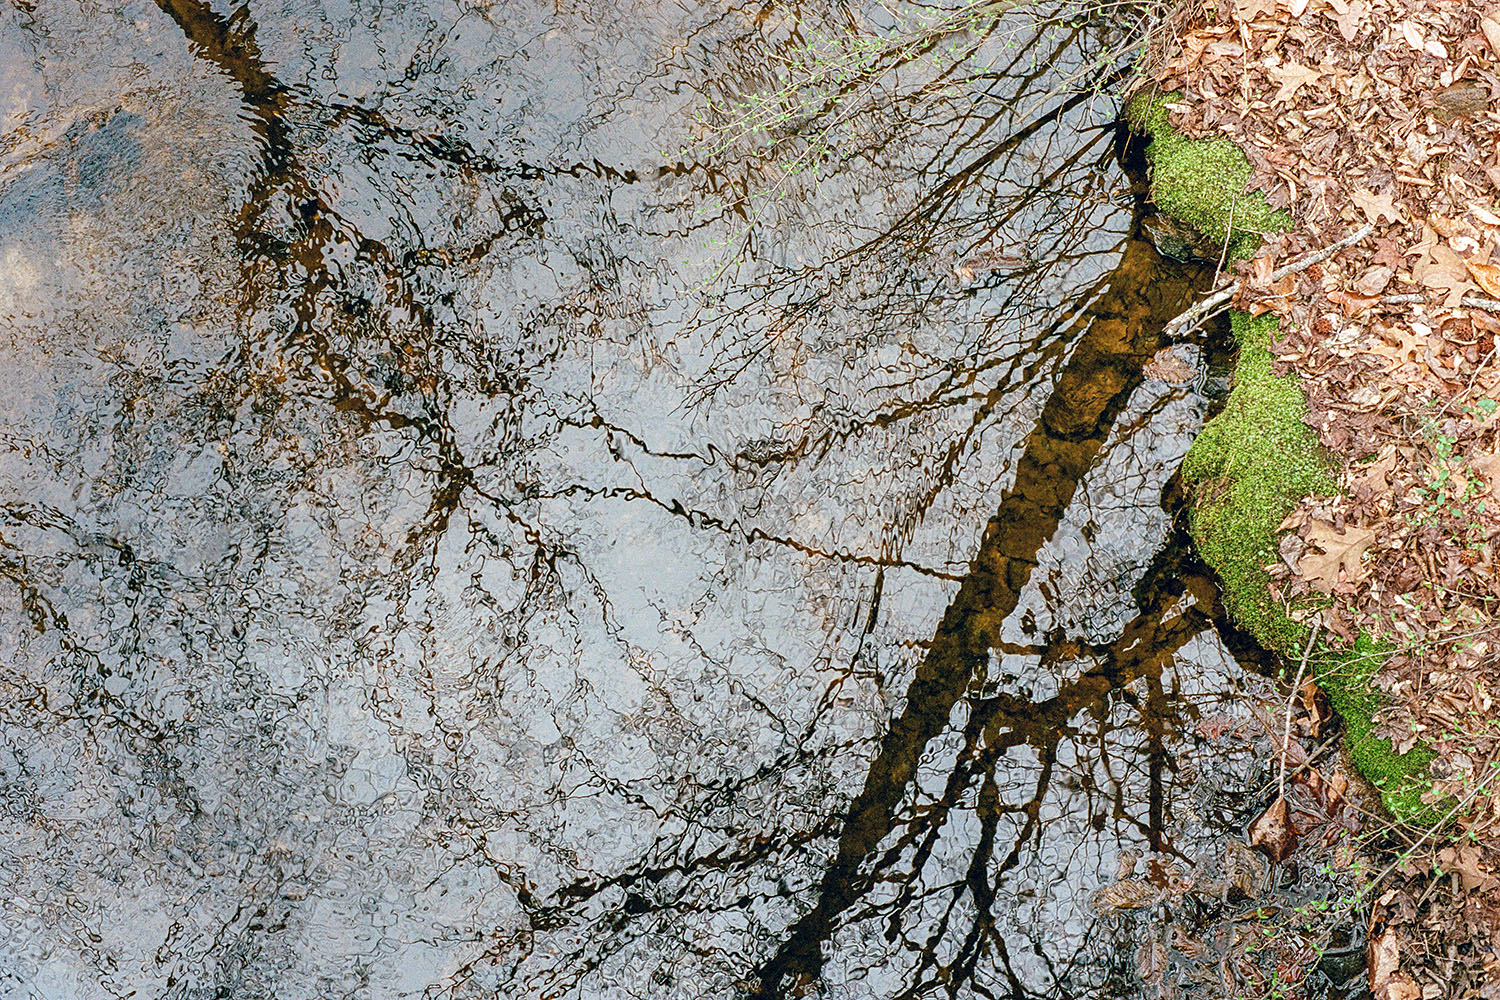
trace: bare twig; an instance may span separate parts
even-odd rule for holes
[[[1460,304],[1465,307],[1500,313],[1500,300],[1477,295],[1469,294],[1462,297]],[[1380,299],[1381,304],[1424,304],[1429,302],[1429,297],[1423,293],[1400,293],[1385,296]]]
[[[1163,331],[1165,338],[1171,341],[1183,339],[1220,311],[1242,287],[1242,282],[1236,279],[1207,295],[1192,307],[1167,323]],[[1373,232],[1374,226],[1368,224],[1351,235],[1321,250],[1309,254],[1294,262],[1276,270],[1270,277],[1271,284],[1290,275],[1302,272],[1345,248],[1361,241]],[[1500,311],[1500,303],[1495,304]]]
[[[1303,651],[1296,678],[1288,695],[1285,714],[1285,721],[1280,750],[1280,772],[1278,786],[1279,796],[1284,799],[1287,773],[1287,753],[1289,745],[1292,719],[1296,696],[1301,687],[1312,648],[1321,630],[1323,624],[1319,621],[1314,623]]]

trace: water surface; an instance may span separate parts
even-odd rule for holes
[[[0,858],[0,994],[19,997],[1122,997],[1135,988],[1130,925],[1087,906],[1125,848],[1192,854],[1214,834],[1208,784],[1240,788],[1254,767],[1196,735],[1195,721],[1232,707],[1243,671],[1213,623],[1214,593],[1187,556],[1161,496],[1207,407],[1195,389],[1142,378],[1162,325],[1208,277],[1150,249],[1115,157],[1111,99],[1091,89],[1117,66],[1117,25],[1022,13],[993,24],[922,6],[570,3],[157,3],[104,8],[64,2],[10,5],[0,37]],[[872,58],[868,38],[926,39]]]

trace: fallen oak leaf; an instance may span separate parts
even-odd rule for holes
[[[1465,892],[1471,892],[1483,888],[1490,891],[1500,886],[1500,881],[1493,870],[1484,864],[1479,848],[1470,844],[1445,847],[1438,852],[1438,859],[1445,870],[1459,872]]]
[[[1336,289],[1327,293],[1327,297],[1336,304],[1341,306],[1346,317],[1353,317],[1367,310],[1380,301],[1381,296],[1377,294],[1371,295],[1361,295],[1344,291],[1340,289]]]
[[[1384,292],[1394,277],[1394,268],[1387,266],[1374,266],[1367,269],[1355,283],[1355,291],[1362,295],[1370,295],[1377,296]]]
[[[1253,22],[1257,17],[1264,13],[1274,16],[1277,12],[1277,0],[1236,0],[1235,7],[1237,19],[1246,24]]]
[[[1312,519],[1307,537],[1310,546],[1299,561],[1298,571],[1306,582],[1324,594],[1330,594],[1339,582],[1341,573],[1345,573],[1350,583],[1362,576],[1362,557],[1374,543],[1376,536],[1373,529],[1352,527],[1342,534],[1336,532],[1332,523],[1319,519]]]
[[[1292,61],[1284,66],[1267,68],[1267,73],[1280,87],[1272,99],[1273,104],[1288,102],[1303,86],[1315,83],[1325,74],[1320,70],[1302,66]]]
[[[1351,200],[1364,214],[1368,222],[1377,224],[1382,217],[1391,222],[1399,222],[1399,211],[1394,203],[1394,193],[1390,190],[1377,194],[1366,188],[1361,187],[1354,190],[1350,196]]]
[[[1374,460],[1362,463],[1351,464],[1348,471],[1349,487],[1351,494],[1370,497],[1388,493],[1389,489],[1387,478],[1396,468],[1397,460],[1395,445],[1387,445]]]
[[[1465,260],[1450,248],[1441,244],[1435,244],[1427,250],[1427,258],[1417,264],[1413,269],[1414,278],[1426,287],[1446,292],[1445,308],[1459,308],[1466,293],[1478,290],[1478,286],[1471,280]]]
[[[1360,26],[1367,12],[1366,5],[1360,0],[1352,0],[1340,10],[1338,5],[1334,5],[1335,13],[1333,17],[1341,35],[1346,42],[1353,42],[1358,35]]]

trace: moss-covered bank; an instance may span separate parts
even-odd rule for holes
[[[1309,626],[1290,617],[1287,606],[1271,597],[1268,565],[1276,563],[1279,524],[1305,496],[1329,495],[1336,489],[1329,464],[1311,428],[1305,423],[1306,405],[1302,388],[1293,376],[1274,376],[1269,341],[1277,323],[1271,315],[1253,319],[1236,312],[1231,321],[1239,347],[1233,389],[1222,411],[1203,429],[1183,463],[1182,478],[1195,503],[1189,525],[1203,559],[1221,576],[1226,605],[1237,622],[1267,648],[1297,660],[1308,643]],[[1423,775],[1433,755],[1421,748],[1399,757],[1387,740],[1374,737],[1372,717],[1382,700],[1369,681],[1386,654],[1364,636],[1349,650],[1318,649],[1310,661],[1315,677],[1344,721],[1350,753],[1359,771],[1379,789],[1387,807],[1397,818],[1412,819],[1424,816],[1420,798],[1430,785]],[[1310,611],[1323,602],[1306,601],[1303,606]]]
[[[1284,519],[1304,497],[1332,494],[1336,488],[1329,459],[1306,422],[1306,395],[1295,376],[1275,376],[1269,343],[1277,320],[1269,315],[1254,319],[1237,312],[1231,320],[1239,348],[1233,387],[1222,411],[1204,429],[1183,462],[1183,481],[1194,502],[1189,527],[1204,559],[1221,577],[1226,605],[1236,621],[1266,647],[1292,660],[1302,657],[1310,627],[1289,615],[1290,609],[1271,596],[1269,566],[1276,562],[1279,528]],[[1249,258],[1264,234],[1290,227],[1290,216],[1272,208],[1261,193],[1246,191],[1253,172],[1242,151],[1227,139],[1191,140],[1169,126],[1166,106],[1181,95],[1142,92],[1126,106],[1126,122],[1151,138],[1145,154],[1151,171],[1151,197],[1161,211],[1194,227],[1233,259]],[[1432,754],[1420,749],[1400,757],[1388,741],[1374,737],[1372,717],[1382,700],[1369,681],[1385,655],[1364,637],[1350,650],[1318,649],[1310,660],[1315,677],[1344,721],[1351,755],[1362,774],[1380,789],[1387,808],[1399,818],[1417,818],[1425,812],[1419,798],[1431,785],[1424,775]]]

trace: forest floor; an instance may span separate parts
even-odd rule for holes
[[[1500,94],[1500,9],[1464,0],[1223,0],[1183,26],[1155,84],[1184,96],[1169,107],[1171,124],[1188,136],[1225,136],[1244,149],[1255,171],[1252,186],[1293,217],[1293,229],[1267,239],[1251,261],[1233,266],[1242,284],[1236,308],[1278,316],[1277,371],[1296,373],[1307,392],[1308,421],[1336,461],[1337,495],[1309,498],[1282,524],[1281,559],[1272,570],[1274,596],[1294,607],[1303,597],[1327,595],[1316,625],[1343,643],[1364,632],[1392,651],[1374,680],[1390,699],[1376,729],[1402,751],[1420,743],[1435,752],[1431,801],[1444,811],[1447,825],[1413,834],[1376,892],[1370,928],[1370,983],[1377,1000],[1500,997],[1500,696],[1500,580],[1494,547],[1500,535]],[[1313,267],[1272,281],[1279,266],[1344,239],[1369,224],[1370,234]]]

